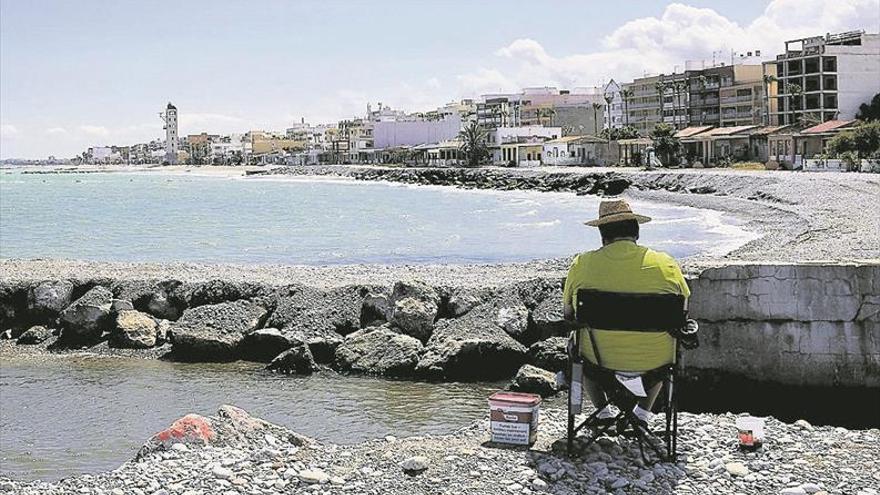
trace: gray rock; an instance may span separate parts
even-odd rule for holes
[[[272,360],[267,367],[267,369],[288,374],[309,374],[318,369],[317,365],[307,344],[301,341],[293,344],[290,348],[283,352]]]
[[[510,385],[511,390],[523,392],[535,393],[545,397],[551,396],[558,392],[555,374],[549,371],[526,364],[520,368]]]
[[[455,317],[459,317],[467,313],[472,309],[481,305],[489,298],[489,292],[484,289],[475,289],[453,288],[449,293],[447,297],[447,301],[445,305],[449,316]]]
[[[122,348],[143,349],[155,346],[157,342],[157,324],[154,319],[145,313],[135,310],[123,310],[118,313],[116,317],[116,325],[111,334],[110,342],[113,346]]]
[[[330,476],[323,471],[319,469],[307,469],[299,472],[299,477],[303,482],[311,484],[323,484],[329,482]]]
[[[238,346],[246,334],[260,327],[268,312],[263,306],[247,301],[235,301],[212,305],[208,305],[187,309],[178,321],[173,324],[171,330],[171,339],[174,355],[179,359],[202,361],[224,361],[236,358]]]
[[[528,353],[530,362],[540,368],[552,371],[560,371],[566,368],[568,361],[567,345],[568,341],[568,337],[552,337],[546,340],[537,342],[529,347]]]
[[[743,477],[747,476],[750,472],[748,468],[743,463],[739,462],[731,462],[724,465],[727,472],[733,476],[739,477]]]
[[[71,302],[74,287],[73,283],[67,280],[59,280],[57,281],[44,281],[32,287],[28,293],[27,307],[30,312],[41,315],[55,316],[65,309]]]
[[[269,362],[291,347],[295,341],[302,342],[296,339],[292,339],[289,333],[286,334],[275,328],[260,328],[252,331],[246,334],[239,345],[239,355],[243,359],[260,362]]]
[[[353,286],[333,289],[327,292],[308,287],[293,288],[290,294],[278,298],[275,309],[267,321],[267,326],[278,328],[288,337],[307,342],[316,361],[320,363],[328,363],[332,361],[336,347],[341,343],[342,337],[356,330],[360,327],[362,309],[364,296],[369,289]]]
[[[40,344],[52,336],[52,331],[44,326],[32,326],[18,337],[17,344],[24,345],[31,345]]]
[[[387,326],[359,330],[347,336],[341,345],[336,349],[335,358],[336,365],[340,370],[383,375],[388,376],[411,376],[424,346],[418,339],[391,331]]]
[[[111,302],[111,313],[118,313],[122,311],[131,310],[135,309],[133,304],[131,301],[122,299],[117,299],[113,298]]]
[[[168,294],[164,290],[160,289],[153,293],[152,293],[147,303],[147,311],[158,318],[170,320],[175,320],[180,317],[181,311]]]
[[[417,367],[417,373],[430,377],[463,380],[486,379],[497,379],[511,376],[524,361],[526,349],[495,323],[491,306],[486,305],[475,308],[462,317],[454,319],[446,319],[438,321],[432,336],[425,347],[425,351]]]
[[[60,319],[62,326],[61,338],[66,341],[86,341],[100,338],[104,330],[108,328],[112,321],[110,317],[113,295],[107,288],[97,285],[61,312]]]
[[[421,456],[413,456],[415,457],[410,457],[399,463],[400,468],[407,474],[413,476],[425,472],[429,467],[429,461],[427,457]]]
[[[397,281],[393,287],[391,295],[389,299],[392,305],[397,301],[406,298],[413,298],[422,301],[431,302],[438,307],[440,303],[440,297],[436,290],[432,287],[420,281]]]
[[[392,310],[388,295],[376,292],[370,292],[364,297],[361,312],[361,326],[365,326],[374,321],[387,321],[391,318]]]
[[[437,305],[429,300],[422,300],[410,297],[406,297],[395,301],[390,322],[403,333],[416,338],[424,342],[430,338],[434,325],[434,321],[437,315],[438,309]]]
[[[525,305],[517,304],[517,305],[501,307],[497,311],[495,318],[495,323],[513,337],[516,338],[522,337],[528,329],[529,312]]]

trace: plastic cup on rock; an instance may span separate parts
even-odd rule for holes
[[[739,447],[743,450],[753,451],[761,447],[764,441],[764,432],[765,420],[762,418],[747,416],[745,417],[740,417],[736,419],[736,425],[738,432]]]

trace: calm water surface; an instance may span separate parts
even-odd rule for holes
[[[32,257],[130,261],[167,261],[304,264],[369,263],[454,263],[520,261],[572,255],[598,243],[598,232],[581,224],[596,215],[598,199],[562,193],[467,191],[444,187],[419,187],[362,182],[280,178],[221,178],[187,174],[119,173],[35,175],[5,170],[0,173],[0,257]],[[642,231],[644,243],[681,257],[704,251],[729,249],[749,239],[747,234],[717,213],[692,208],[636,203],[636,208],[656,219]]]
[[[56,479],[82,473],[109,470],[130,459],[147,438],[186,413],[215,414],[219,404],[234,404],[253,414],[314,438],[344,444],[391,435],[400,436],[449,433],[481,417],[487,409],[486,398],[494,391],[504,387],[503,383],[434,384],[321,374],[303,378],[265,373],[257,363],[188,364],[136,359],[93,357],[48,357],[37,361],[0,357],[0,474],[17,479]]]

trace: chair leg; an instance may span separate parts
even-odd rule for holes
[[[567,424],[567,452],[568,456],[571,456],[573,448],[573,444],[575,433],[575,416],[571,413],[569,405],[568,421]]]

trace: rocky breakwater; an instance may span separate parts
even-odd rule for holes
[[[399,182],[409,184],[451,186],[474,189],[519,190],[533,190],[547,192],[572,192],[582,195],[588,194],[601,195],[617,195],[623,192],[633,183],[633,179],[617,172],[591,172],[587,173],[532,171],[513,171],[509,169],[485,168],[411,168],[389,167],[355,167],[325,166],[323,167],[283,167],[251,175],[321,175],[349,177],[358,180]]]
[[[538,278],[499,286],[464,287],[400,280],[390,286],[357,284],[321,289],[306,285],[276,285],[215,280],[200,282],[90,279],[9,282],[0,284],[0,330],[5,338],[16,339],[18,349],[78,349],[189,361],[226,361],[240,359],[263,362],[277,372],[302,374],[328,368],[343,372],[429,380],[493,380],[514,377],[513,388],[550,394],[556,391],[552,374],[564,368],[567,325],[561,317],[561,278]],[[764,264],[736,263],[701,269],[688,278],[693,293],[689,313],[701,323],[701,348],[682,354],[685,376],[698,381],[732,377],[790,386],[842,387],[875,393],[880,384],[880,342],[878,338],[880,263]]]
[[[563,367],[566,327],[561,314],[561,279],[534,279],[497,288],[470,288],[435,286],[416,281],[399,281],[392,286],[351,285],[323,290],[303,285],[276,286],[218,281],[187,283],[178,281],[74,280],[7,283],[0,290],[3,337],[16,340],[19,347],[64,351],[70,349],[129,354],[186,361],[225,361],[241,359],[268,363],[268,368],[277,372],[303,374],[327,367],[341,372],[433,380],[492,380],[511,377],[525,364],[546,367],[546,377]],[[549,383],[521,388],[547,390]]]
[[[578,440],[574,456],[564,455],[565,412],[553,408],[542,411],[538,442],[530,448],[503,446],[489,442],[485,418],[447,436],[388,437],[348,446],[319,443],[280,426],[266,422],[232,406],[222,406],[215,416],[186,415],[148,440],[134,459],[109,472],[73,477],[54,483],[36,481],[24,482],[0,478],[0,493],[28,495],[80,495],[265,494],[290,493],[396,495],[422,494],[526,494],[549,493],[562,495],[623,494],[876,495],[880,477],[880,430],[851,431],[841,428],[813,426],[803,420],[790,425],[768,417],[767,438],[763,448],[750,454],[736,450],[735,415],[681,414],[679,430],[680,459],[674,463],[644,464],[635,443],[625,439],[605,438],[587,448]]]

